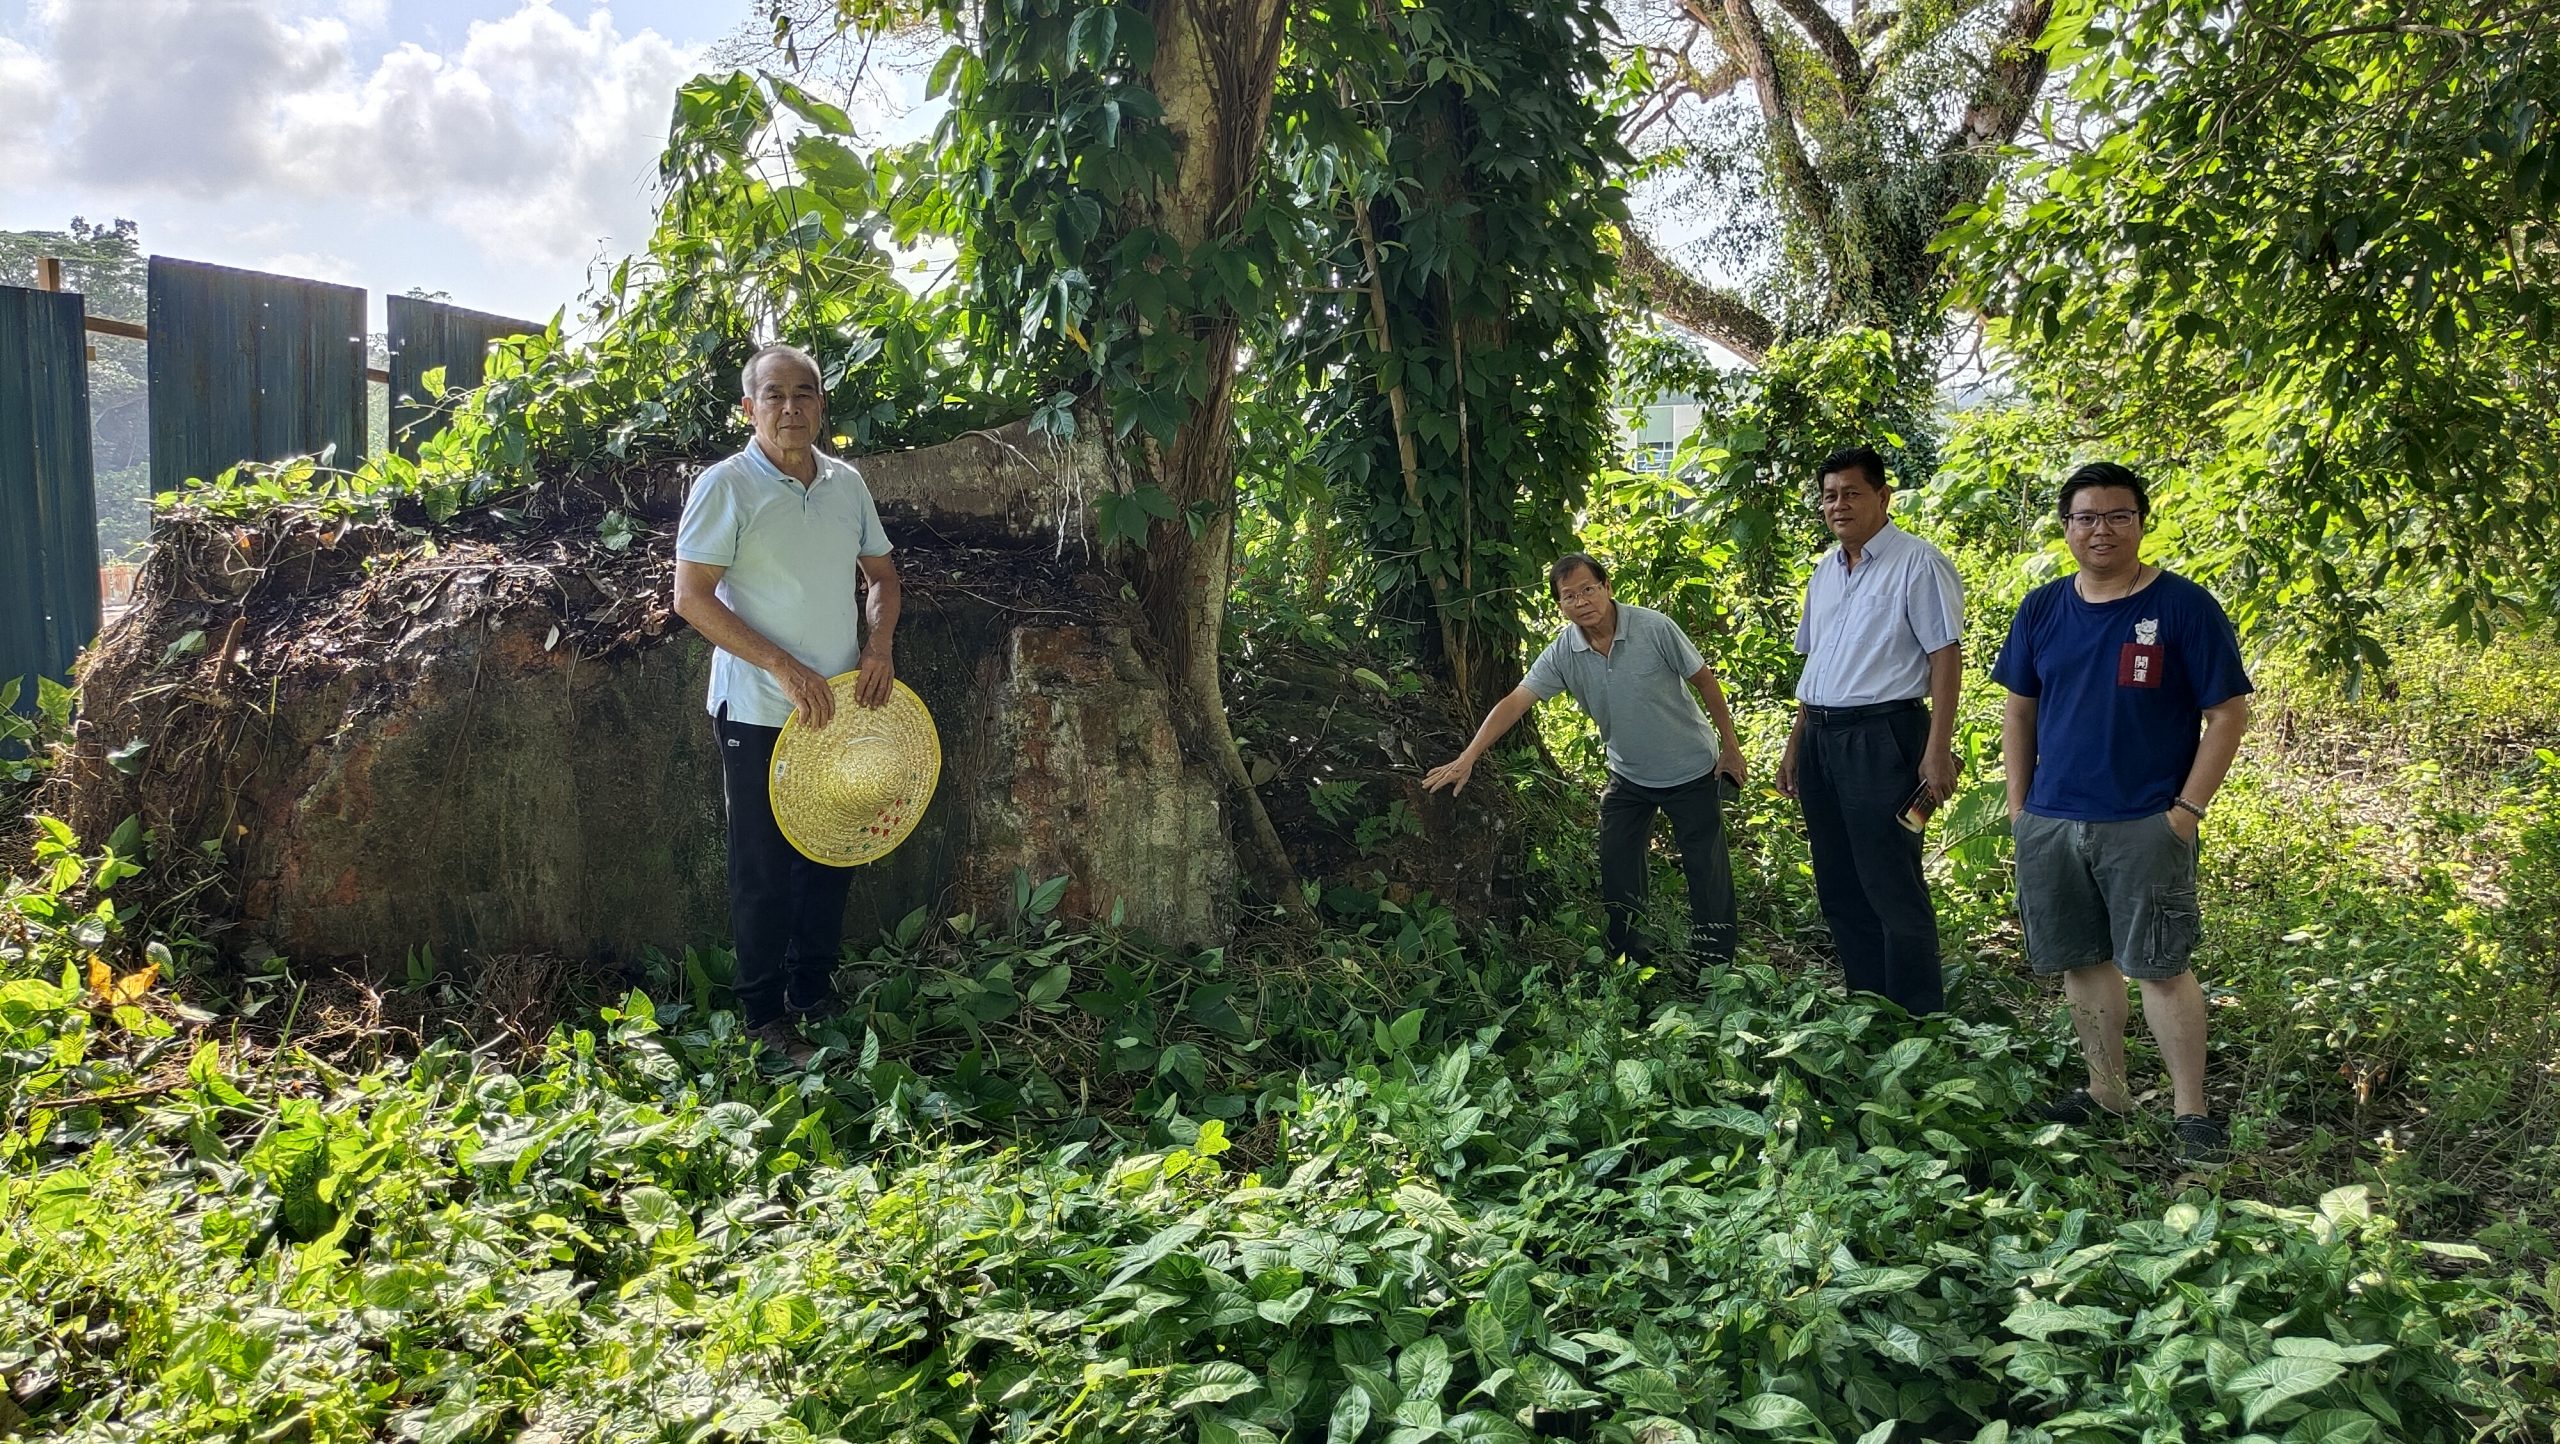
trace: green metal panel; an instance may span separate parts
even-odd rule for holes
[[[273,461],[334,447],[329,464],[351,470],[363,461],[366,439],[365,294],[363,290],[154,256],[148,269],[148,368],[152,483],[155,491],[176,490],[188,477],[210,479],[242,461]]]
[[[392,444],[398,453],[414,460],[421,442],[444,428],[450,408],[431,402],[421,381],[427,371],[442,367],[447,397],[475,388],[483,380],[490,346],[499,339],[543,331],[542,325],[408,296],[387,296]]]
[[[98,553],[83,306],[80,296],[0,286],[0,681],[42,675],[67,681],[73,662],[99,629]],[[31,681],[22,690],[22,706],[32,701]]]

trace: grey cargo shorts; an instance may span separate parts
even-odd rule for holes
[[[2201,928],[2196,889],[2198,846],[2178,836],[2164,814],[2117,822],[2081,822],[2021,813],[2014,823],[2017,886],[2030,963],[2035,974],[2048,976],[2111,961],[2127,978],[2162,981],[2188,971]]]

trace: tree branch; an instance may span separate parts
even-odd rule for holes
[[[1656,48],[1656,55],[1669,62],[1674,78],[1701,102],[1721,99],[1746,78],[1746,72],[1740,64],[1728,59],[1711,71],[1702,72],[1685,52],[1675,52],[1665,48]]]
[[[1631,288],[1655,313],[1728,349],[1757,366],[1775,341],[1776,326],[1733,292],[1704,284],[1662,256],[1642,233],[1629,226],[1621,226],[1621,272]]]
[[[2046,77],[2049,57],[2039,43],[2052,14],[2052,0],[2014,0],[1967,108],[1937,151],[1941,160],[1984,159],[2013,140],[2033,106]],[[1990,173],[1988,166],[1978,166],[1964,187],[1972,193],[1950,196],[1947,206],[1978,199]]]
[[[1712,26],[1752,78],[1768,134],[1775,165],[1788,200],[1810,227],[1821,232],[1831,219],[1834,200],[1815,169],[1800,137],[1782,76],[1771,53],[1767,31],[1752,0],[1723,0],[1725,26]],[[2038,55],[2038,78],[2040,82],[2042,57]],[[1700,0],[1686,0],[1694,7]]]
[[[1743,67],[1731,58],[1719,31],[1709,29],[1707,13],[1685,8],[1677,13],[1688,25],[1685,36],[1635,39],[1629,46],[1630,52],[1649,61],[1657,81],[1627,117],[1620,138],[1632,147],[1657,126],[1669,125],[1684,103],[1706,104],[1726,96],[1747,77]],[[1713,44],[1716,57],[1712,71],[1702,70],[1692,54],[1703,38]]]
[[[1778,0],[1779,7],[1788,15],[1827,62],[1834,75],[1844,111],[1855,112],[1867,89],[1868,77],[1858,47],[1836,19],[1827,11],[1821,0]]]

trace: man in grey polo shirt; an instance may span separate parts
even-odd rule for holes
[[[1738,790],[1746,772],[1726,699],[1715,674],[1677,624],[1656,610],[1616,602],[1603,565],[1585,553],[1571,553],[1550,568],[1550,586],[1568,622],[1515,689],[1496,704],[1459,757],[1425,775],[1425,789],[1461,791],[1482,755],[1538,702],[1567,690],[1593,719],[1604,743],[1610,778],[1601,797],[1599,845],[1601,879],[1611,953],[1641,965],[1652,957],[1634,930],[1647,892],[1647,845],[1656,811],[1669,815],[1686,873],[1691,913],[1690,958],[1699,965],[1731,962],[1736,942],[1735,901],[1721,815],[1721,779]]]
[[[1922,867],[1922,837],[1897,820],[1907,800],[1924,787],[1932,806],[1952,794],[1957,776],[1951,741],[1961,676],[1962,592],[1956,570],[1937,548],[1890,523],[1891,490],[1881,456],[1862,445],[1836,452],[1821,463],[1818,477],[1823,517],[1839,541],[1811,576],[1794,648],[1806,658],[1798,686],[1799,709],[1778,771],[1777,788],[1800,802],[1805,817],[1817,892],[1849,988],[1881,994],[1917,1016],[1943,1008],[1937,921]]]
[[[772,814],[767,775],[782,725],[797,710],[804,725],[825,728],[835,712],[828,678],[860,665],[855,701],[870,708],[887,702],[893,683],[892,639],[900,607],[899,578],[874,500],[856,467],[816,449],[825,417],[820,369],[806,351],[779,344],[760,348],[744,367],[742,406],[755,434],[744,450],[705,469],[688,494],[676,542],[675,610],[715,645],[708,700],[720,746],[728,823],[728,879],[736,959],[733,987],[748,1027],[759,1041],[799,1065],[814,1053],[792,1020],[822,1013],[831,1003],[851,870],[811,861],[784,837]]]

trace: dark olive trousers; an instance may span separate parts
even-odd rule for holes
[[[1817,896],[1849,987],[1883,995],[1914,1015],[1940,1011],[1944,1002],[1937,925],[1923,869],[1923,838],[1899,825],[1895,815],[1915,788],[1930,719],[1925,706],[1915,702],[1881,710],[1853,708],[1851,716],[1825,721],[1819,709],[1811,710],[1798,754],[1798,789],[1810,844]]]
[[[1673,787],[1655,788],[1634,783],[1612,772],[1600,798],[1599,865],[1610,952],[1638,962],[1650,961],[1650,951],[1636,935],[1648,888],[1647,849],[1656,812],[1669,816],[1686,877],[1691,916],[1688,956],[1698,966],[1730,964],[1736,945],[1736,902],[1722,820],[1722,792],[1715,772]]]
[[[781,729],[733,722],[724,709],[715,722],[723,775],[727,822],[729,902],[736,958],[732,986],[747,1026],[756,1027],[793,1014],[821,1014],[832,1004],[833,977],[839,961],[852,869],[828,866],[805,857],[782,833],[771,807],[768,774]]]

